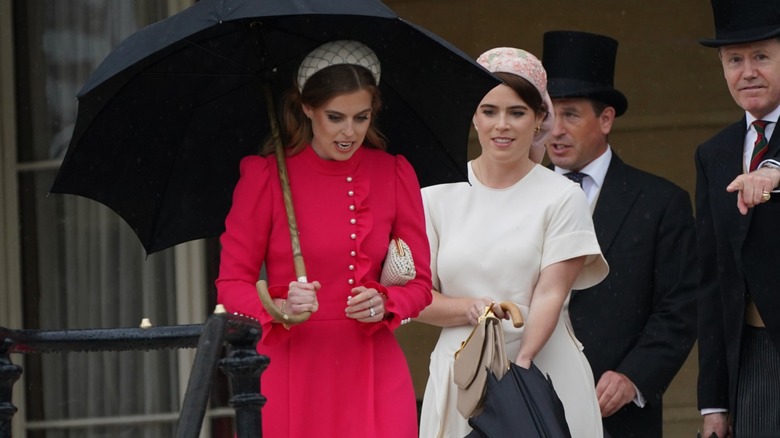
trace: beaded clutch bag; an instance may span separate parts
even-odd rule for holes
[[[401,238],[395,237],[390,241],[379,282],[386,287],[395,286],[403,286],[410,280],[415,278],[416,272],[411,251],[408,245]]]

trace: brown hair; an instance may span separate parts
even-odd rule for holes
[[[381,107],[381,101],[380,92],[373,75],[369,70],[361,66],[349,64],[337,64],[323,69],[312,75],[306,82],[301,92],[297,83],[283,96],[281,105],[280,118],[280,134],[282,143],[291,155],[299,152],[311,141],[313,134],[311,124],[311,120],[307,118],[303,111],[304,104],[317,109],[337,96],[363,90],[367,90],[371,95],[371,115],[370,124],[364,142],[365,146],[386,150],[386,139],[376,126],[375,121]],[[261,155],[265,156],[273,153],[274,149],[273,140],[269,139],[264,145]]]
[[[506,72],[494,72],[493,74],[500,79],[503,83],[509,87],[533,110],[545,119],[549,110],[546,106],[540,93],[532,83],[518,75]]]
[[[613,106],[598,100],[593,99],[589,99],[592,107],[596,116],[598,117],[599,116],[603,113],[605,109]]]

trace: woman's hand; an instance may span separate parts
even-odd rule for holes
[[[282,312],[290,315],[296,315],[305,312],[316,312],[318,308],[317,291],[321,288],[321,284],[316,281],[309,283],[303,283],[294,281],[289,284],[288,294],[287,299],[282,302],[280,309]]]
[[[468,308],[467,317],[470,324],[475,325],[479,324],[479,318],[485,314],[485,308],[496,302],[493,298],[489,297],[475,298],[473,302]],[[504,319],[508,317],[502,309],[497,305],[493,305],[493,311],[498,319]]]
[[[373,323],[381,321],[387,316],[385,304],[387,300],[387,296],[379,292],[373,288],[366,288],[361,286],[352,289],[352,296],[348,296],[347,305],[345,311],[347,317],[365,323]]]

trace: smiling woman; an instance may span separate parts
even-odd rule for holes
[[[570,333],[571,324],[565,303],[571,289],[594,285],[603,279],[608,270],[596,239],[584,194],[579,187],[529,158],[531,149],[544,145],[554,118],[548,93],[546,72],[537,58],[523,49],[495,48],[480,56],[477,61],[504,81],[486,94],[476,109],[474,123],[479,137],[482,154],[470,163],[469,183],[445,184],[422,189],[432,256],[433,303],[420,314],[419,321],[444,328],[430,359],[430,373],[422,408],[421,437],[463,437],[471,431],[470,424],[456,411],[458,391],[453,379],[454,354],[488,306],[495,302],[510,301],[520,306],[526,324],[520,331],[504,324],[504,336],[509,359],[525,369],[533,363],[552,379],[565,409],[568,424],[574,438],[602,437],[602,428],[592,373],[579,343]],[[499,318],[504,313],[496,308]]]
[[[512,185],[524,176],[531,168],[533,161],[528,159],[536,133],[546,117],[546,111],[541,110],[541,99],[537,93],[524,91],[533,88],[527,81],[516,75],[500,72],[496,74],[506,83],[494,88],[482,99],[474,117],[474,124],[482,150],[482,155],[474,161],[476,177],[483,183],[496,188],[504,188]],[[482,167],[492,166],[494,162],[498,165],[512,167],[512,162],[525,164],[509,172],[483,172]],[[520,98],[516,89],[521,91],[530,101],[536,95],[536,101],[529,104]],[[501,177],[502,180],[486,181],[490,177]]]

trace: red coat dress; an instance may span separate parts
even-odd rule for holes
[[[288,225],[274,157],[247,157],[241,161],[241,173],[221,241],[222,247],[220,271],[217,283],[219,301],[229,310],[257,318],[263,326],[263,336],[257,351],[270,357],[270,365],[261,377],[261,392],[268,398],[262,413],[264,437],[417,437],[416,403],[407,362],[392,332],[407,318],[414,317],[431,302],[430,256],[419,187],[414,170],[405,158],[363,146],[347,161],[322,160],[310,146],[287,160],[291,191],[299,229],[300,241],[309,281],[319,281],[322,286],[318,293],[319,310],[307,321],[288,330],[272,321],[258,299],[255,284],[265,263],[271,296],[285,298],[289,283],[295,279]],[[418,276],[403,287],[385,287],[377,283],[390,238],[397,234],[410,245]],[[382,322],[366,324],[346,317],[347,298],[352,288],[362,285],[387,294],[387,318]]]

